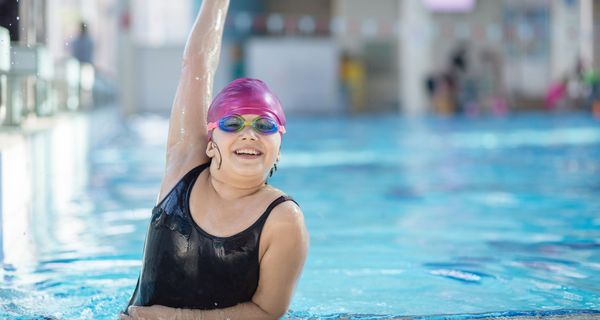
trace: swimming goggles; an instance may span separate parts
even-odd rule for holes
[[[209,122],[207,128],[209,132],[217,127],[226,132],[239,132],[247,126],[251,126],[258,133],[267,135],[279,132],[283,134],[286,132],[284,126],[280,125],[274,120],[268,117],[261,116],[249,121],[238,115],[232,115],[221,118],[218,122]]]

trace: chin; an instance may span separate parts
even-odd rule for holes
[[[246,177],[256,177],[260,176],[261,177],[265,177],[266,173],[263,167],[261,165],[260,167],[256,166],[257,167],[254,166],[250,167],[239,167],[234,169],[235,173],[241,176]]]

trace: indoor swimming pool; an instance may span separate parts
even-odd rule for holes
[[[591,318],[600,314],[600,122],[584,114],[524,114],[501,118],[435,118],[413,119],[387,115],[364,117],[289,117],[279,169],[269,182],[295,198],[302,207],[311,239],[310,253],[287,316],[294,319],[386,319],[410,315],[424,319],[442,319],[441,315],[454,315],[450,319],[471,319],[484,316],[589,314]],[[35,133],[25,139],[21,152],[2,161],[3,171],[13,163],[19,170],[3,174],[4,183],[19,183],[31,193],[31,204],[1,214],[4,231],[4,262],[0,271],[0,319],[115,319],[132,294],[139,273],[144,239],[163,170],[167,119],[159,116],[138,116],[124,123],[108,115],[74,118],[67,126]],[[3,190],[4,202],[23,197],[22,192]]]

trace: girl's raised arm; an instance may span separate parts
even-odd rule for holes
[[[218,65],[224,24],[230,0],[203,0],[202,5],[187,41],[183,56],[181,75],[172,107],[169,125],[166,153],[166,166],[157,201],[161,201],[183,175],[192,168],[209,160],[206,154],[207,138],[207,112],[212,99],[213,80]]]
[[[207,111],[212,99],[213,80],[219,61],[223,30],[229,4],[229,0],[203,0],[201,8],[187,41],[183,56],[181,75],[171,111],[167,144],[167,176],[170,172],[183,170],[187,167],[208,161],[205,151],[207,143],[207,128],[206,123]]]

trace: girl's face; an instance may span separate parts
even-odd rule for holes
[[[213,130],[212,139],[208,144],[206,153],[211,159],[217,163],[221,162],[221,170],[227,173],[248,178],[260,177],[264,181],[270,170],[278,159],[281,142],[281,136],[279,133],[267,134],[262,134],[258,132],[251,126],[247,126],[236,132],[226,132],[217,127]],[[241,117],[250,122],[259,116],[248,114]]]

